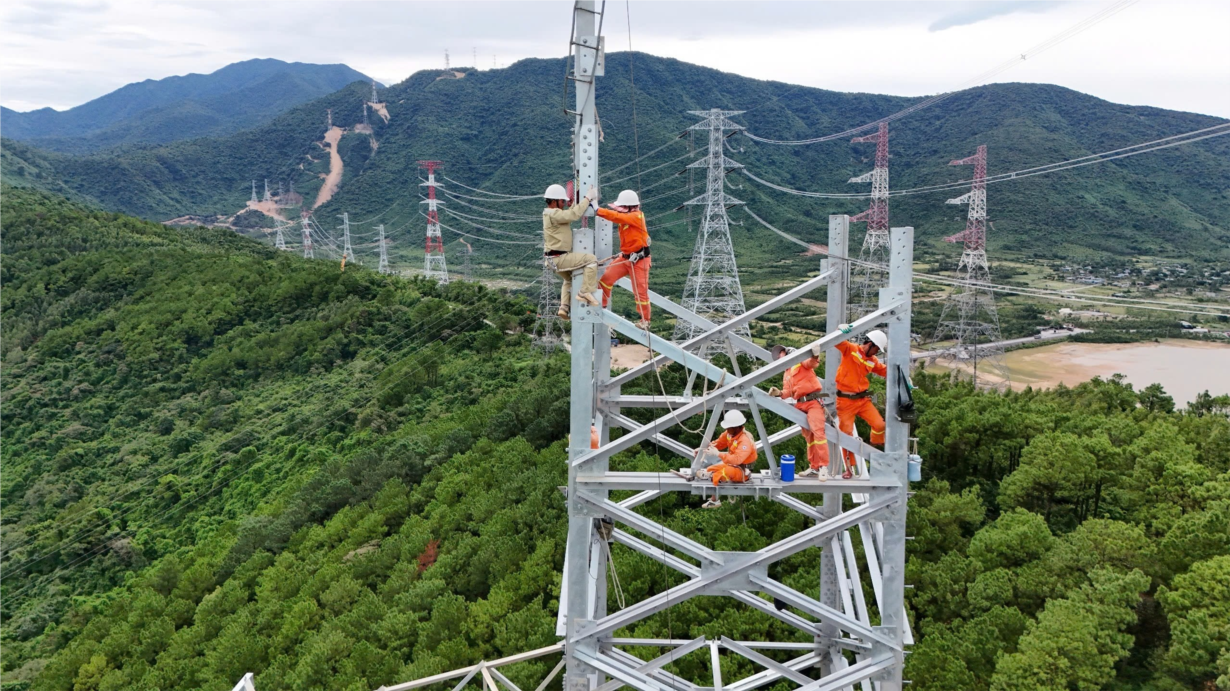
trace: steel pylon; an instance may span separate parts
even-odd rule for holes
[[[536,317],[532,335],[532,346],[546,355],[549,355],[562,345],[565,327],[554,307],[560,291],[559,280],[548,260],[544,256]]]
[[[692,115],[702,118],[701,122],[691,126],[690,130],[708,133],[708,148],[705,157],[690,164],[689,169],[704,170],[706,178],[706,193],[687,201],[686,205],[702,207],[701,221],[684,290],[682,303],[685,308],[715,323],[722,323],[744,312],[745,307],[731,235],[727,208],[744,203],[725,192],[725,178],[728,173],[744,166],[724,155],[727,133],[746,129],[729,119],[744,112],[711,109],[706,111],[688,111]],[[676,323],[673,337],[674,341],[686,341],[702,331],[695,324],[679,318]],[[745,337],[749,335],[745,325],[739,333]]]
[[[943,349],[935,359],[948,361],[957,371],[971,373],[975,386],[1004,390],[1011,383],[1004,359],[1004,347],[994,295],[990,289],[989,263],[986,251],[987,206],[986,197],[987,147],[979,144],[975,154],[969,157],[951,161],[950,165],[974,165],[974,173],[970,192],[949,200],[947,204],[969,204],[965,231],[945,238],[947,242],[963,242],[963,251],[957,270],[959,281],[945,302],[934,341],[951,339],[955,342],[951,347]]]
[[[852,138],[851,143],[876,143],[874,169],[863,175],[849,179],[849,183],[871,183],[871,201],[868,209],[852,217],[850,222],[866,222],[867,228],[859,255],[859,263],[851,267],[851,284],[848,320],[852,321],[875,309],[878,302],[879,289],[885,287],[887,280],[887,265],[890,245],[888,200],[889,182],[888,124],[881,123],[876,134]]]
[[[424,273],[426,277],[436,280],[439,284],[447,284],[449,280],[437,208],[444,203],[436,198],[436,189],[442,186],[437,183],[434,176],[435,170],[442,164],[438,161],[419,161],[419,166],[427,170],[427,180],[419,186],[427,187],[427,199],[420,203],[427,205],[427,230],[425,242]]]

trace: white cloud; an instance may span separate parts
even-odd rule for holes
[[[566,2],[385,2],[365,0],[246,3],[225,0],[165,2],[143,0],[69,3],[26,0],[7,4],[0,12],[2,104],[18,110],[76,105],[134,81],[216,69],[235,61],[258,57],[321,63],[344,63],[386,83],[397,83],[418,69],[442,67],[444,49],[450,49],[454,65],[468,65],[476,48],[481,69],[527,57],[556,57],[566,51],[570,4]],[[608,50],[624,50],[628,42],[625,12],[631,10],[634,48],[745,75],[838,90],[917,95],[945,91],[1105,8],[1103,2],[632,2],[631,7],[614,0],[607,4]],[[1194,0],[1162,3],[1141,2],[1056,47],[997,76],[996,81],[1054,82],[1113,101],[1230,116],[1230,44],[1223,35],[1230,22],[1230,3]]]

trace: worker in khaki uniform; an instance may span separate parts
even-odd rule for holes
[[[783,376],[783,389],[772,387],[768,393],[792,403],[796,409],[806,414],[808,424],[801,430],[806,444],[809,468],[799,473],[800,477],[817,476],[824,482],[828,475],[829,455],[825,430],[825,415],[823,406],[820,400],[822,385],[815,371],[819,364],[820,348],[813,344],[811,352],[812,356],[787,370]],[[775,345],[771,351],[775,359],[779,359],[794,350],[785,346]]]
[[[566,207],[569,197],[562,185],[554,184],[548,187],[544,194],[546,207],[543,212],[544,257],[562,279],[561,298],[558,314],[562,319],[570,319],[572,281],[573,271],[583,270],[582,285],[577,297],[579,302],[593,306],[601,304],[593,294],[597,287],[597,258],[594,254],[573,251],[573,237],[571,224],[582,218],[591,201],[598,198],[592,187],[578,204]]]
[[[844,340],[836,346],[842,357],[836,375],[836,406],[840,431],[847,434],[854,434],[855,417],[862,418],[870,428],[870,444],[883,446],[885,436],[885,421],[873,403],[869,389],[868,374],[874,374],[885,378],[887,374],[887,367],[875,356],[887,348],[888,339],[882,330],[874,330],[867,333],[868,341],[860,346]],[[853,454],[843,450],[846,467],[843,477],[848,479],[853,476],[850,468],[855,467]],[[849,333],[852,329],[847,323],[838,326],[841,333]]]
[[[697,479],[710,479],[716,488],[721,482],[738,483],[747,482],[751,476],[751,466],[758,460],[754,439],[744,428],[747,419],[740,411],[734,410],[726,413],[721,422],[725,432],[705,450],[697,449],[697,456],[701,456],[704,451],[716,451],[720,462],[710,466],[697,475]],[[704,504],[702,508],[715,508],[721,505],[715,490],[715,495]]]

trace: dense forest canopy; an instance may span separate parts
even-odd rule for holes
[[[528,347],[533,307],[520,297],[461,282],[445,287],[292,257],[223,230],[175,230],[125,216],[86,209],[59,197],[5,187],[3,191],[3,479],[3,686],[4,690],[229,689],[244,672],[256,672],[257,689],[366,689],[552,643],[564,549],[568,365],[566,354],[545,358]],[[915,376],[924,482],[916,483],[909,510],[908,605],[917,639],[905,675],[921,690],[1230,689],[1230,429],[1225,402],[1205,397],[1181,412],[1159,386],[1137,391],[1116,377],[1048,391],[983,392],[924,371]],[[644,507],[671,528],[718,550],[753,550],[804,527],[804,517],[774,503],[746,501],[703,512],[693,496],[668,496]],[[799,633],[725,598],[699,598],[638,624],[633,635],[684,638],[717,634],[794,640]],[[672,586],[677,575],[617,544],[612,553],[629,603]],[[771,576],[806,593],[818,589],[817,549],[775,564]],[[673,460],[644,444],[614,459],[618,470],[664,470]],[[548,658],[509,669],[512,681],[531,689],[555,662]],[[709,662],[698,655],[678,662],[675,671],[704,680]],[[661,372],[667,390],[683,387],[687,373],[673,366]],[[729,679],[753,670],[745,659],[725,657]],[[658,382],[639,380],[626,393],[653,393]],[[800,439],[782,450],[802,454]]]

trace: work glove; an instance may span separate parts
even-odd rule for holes
[[[848,334],[852,332],[852,327],[848,324],[843,323],[838,326],[839,331],[844,334]]]
[[[811,353],[814,358],[819,358],[821,355],[821,349],[818,343],[813,343],[810,349]]]
[[[769,395],[773,397],[780,397],[782,393],[780,389],[776,387],[771,387],[768,392]]]
[[[591,203],[597,202],[599,198],[599,194],[595,187],[591,186],[586,192],[584,196],[591,201]]]

